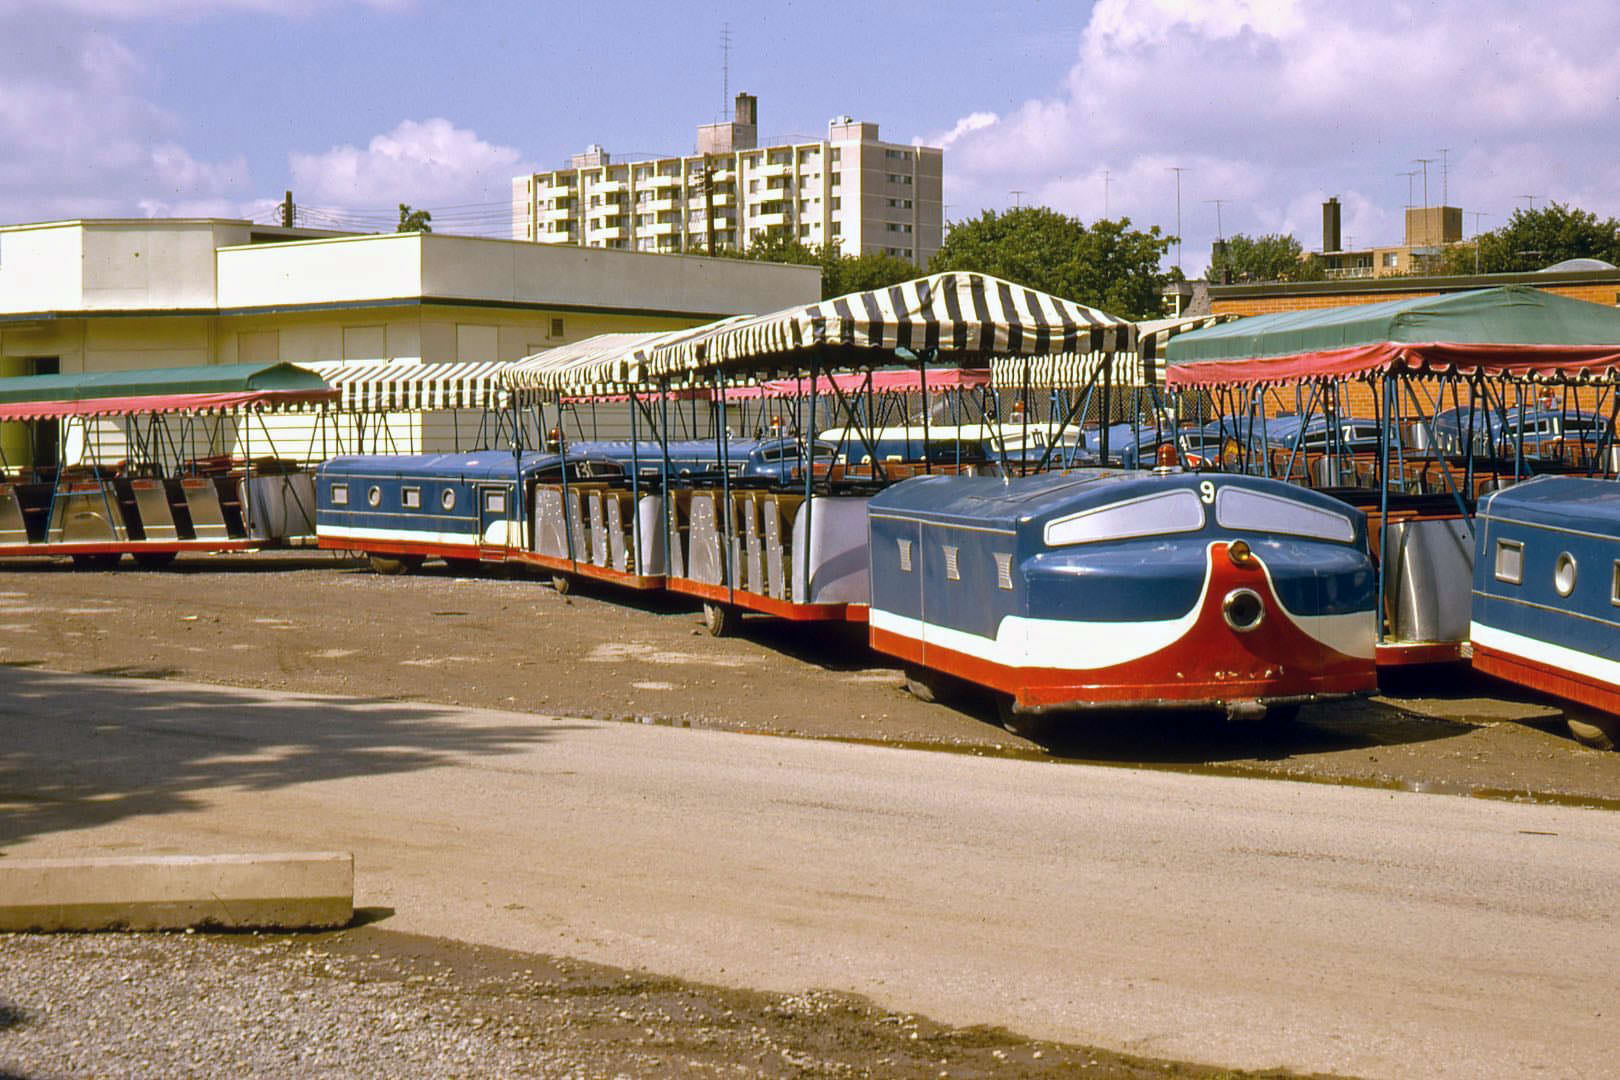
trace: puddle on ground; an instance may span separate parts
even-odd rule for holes
[[[33,624],[0,624],[0,631],[11,632],[26,632],[34,629]]]
[[[758,663],[758,659],[725,656],[710,654],[696,654],[662,650],[656,646],[644,643],[624,643],[610,642],[597,645],[583,659],[588,662],[610,663],[628,660],[667,665],[697,665],[727,668],[738,668]]]
[[[118,614],[121,609],[106,607],[99,608],[70,608],[58,609],[57,613],[62,615],[85,616],[92,616]]]
[[[435,657],[423,658],[400,661],[401,666],[417,666],[426,667],[449,663],[456,663],[475,662],[478,658],[463,656],[448,656],[444,657]]]
[[[314,659],[341,659],[358,654],[358,650],[352,649],[332,648],[310,654]]]
[[[667,682],[651,681],[635,682],[630,685],[635,689],[646,690],[666,691],[675,689],[675,685]]]

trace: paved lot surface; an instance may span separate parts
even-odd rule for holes
[[[9,855],[346,848],[356,853],[358,904],[392,911],[385,924],[402,930],[766,991],[847,990],[948,1024],[999,1024],[1036,1038],[1102,1045],[1158,1058],[1387,1076],[1606,1075],[1612,1073],[1620,819],[1607,812],[1432,795],[998,759],[364,699],[345,700],[9,669],[3,673],[0,849]]]
[[[587,716],[650,717],[669,723],[926,745],[981,753],[1044,752],[996,726],[987,702],[924,705],[902,692],[900,673],[865,648],[860,632],[750,621],[739,639],[706,637],[691,607],[607,590],[563,599],[537,580],[457,579],[442,571],[389,579],[315,554],[181,559],[172,572],[82,573],[37,562],[0,564],[0,663]],[[1524,797],[1529,793],[1596,805],[1620,798],[1620,754],[1592,751],[1567,738],[1557,708],[1515,701],[1502,687],[1421,671],[1403,680],[1398,698],[1308,708],[1299,724],[1279,728],[1137,715],[1082,717],[1056,751],[1074,760]]]

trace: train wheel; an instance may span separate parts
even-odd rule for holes
[[[1296,703],[1291,705],[1267,706],[1263,720],[1268,725],[1289,725],[1298,721],[1302,705]]]
[[[733,606],[712,602],[705,602],[703,606],[704,624],[710,635],[716,637],[730,636],[737,630],[740,619],[740,612]]]
[[[1616,734],[1620,732],[1620,726],[1605,727],[1581,718],[1566,717],[1566,723],[1572,737],[1583,745],[1602,750],[1614,750],[1616,745]]]
[[[96,571],[106,571],[116,569],[122,556],[117,553],[97,553],[95,554],[76,554],[72,556],[73,566],[77,569]]]
[[[149,570],[158,570],[167,568],[175,562],[177,556],[177,552],[144,552],[133,555],[138,568]]]
[[[560,595],[569,595],[573,589],[573,581],[572,577],[566,574],[557,573],[552,575],[551,580],[551,585],[556,592]]]
[[[1030,741],[1044,744],[1050,740],[1054,729],[1054,722],[1049,714],[1015,712],[1013,695],[999,692],[995,695],[998,720],[1001,726],[1010,733]]]
[[[389,576],[404,574],[410,568],[404,557],[383,555],[374,553],[368,553],[367,558],[371,569],[377,574]]]
[[[904,688],[913,698],[926,703],[934,703],[939,699],[930,677],[931,673],[921,667],[906,667]]]
[[[483,567],[478,559],[456,558],[446,557],[444,561],[448,569],[458,576],[468,577],[477,576]]]

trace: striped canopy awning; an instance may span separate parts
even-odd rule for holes
[[[645,370],[654,377],[721,368],[780,368],[802,353],[823,348],[839,351],[908,349],[919,354],[936,351],[960,364],[964,358],[1059,353],[1112,353],[1134,349],[1135,327],[1133,323],[1083,305],[983,274],[948,271],[887,287],[719,324],[652,348]]]
[[[339,391],[339,409],[358,413],[414,412],[435,410],[500,408],[506,403],[502,375],[513,366],[510,361],[426,362],[412,359],[382,362],[352,361],[325,361],[305,365],[323,376],[331,386]]]
[[[617,332],[600,334],[527,356],[511,365],[506,375],[506,386],[522,394],[566,394],[584,397],[624,393],[641,386],[644,380],[643,368],[648,351],[655,344],[694,332],[692,327],[673,331]]]
[[[1003,389],[1016,389],[1024,384],[1026,359],[1028,364],[1028,384],[1033,390],[1078,389],[1090,382],[1103,363],[1113,361],[1112,385],[1126,387],[1147,387],[1161,384],[1159,358],[1163,355],[1166,342],[1173,336],[1239,318],[1231,313],[1146,320],[1136,323],[1136,349],[1112,354],[1102,352],[1053,354],[1029,357],[998,357],[992,364],[995,385]]]

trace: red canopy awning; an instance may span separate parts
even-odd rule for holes
[[[275,409],[337,401],[339,391],[333,389],[284,391],[260,390],[99,398],[55,401],[29,401],[0,404],[0,421],[22,421],[60,418],[74,416],[133,415],[185,412],[222,412],[253,408]]]
[[[1620,368],[1620,346],[1606,345],[1474,344],[1450,342],[1381,342],[1332,350],[1240,359],[1217,359],[1187,362],[1168,368],[1165,379],[1169,387],[1254,386],[1309,381],[1334,381],[1399,371],[1443,375],[1482,375],[1574,381],[1612,377]]]

